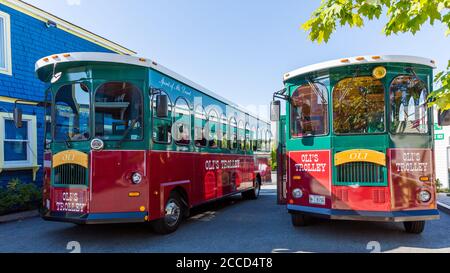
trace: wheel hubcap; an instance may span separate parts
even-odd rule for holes
[[[165,211],[165,220],[167,224],[171,227],[172,227],[177,224],[181,215],[181,209],[178,205],[174,200],[169,200],[169,201],[166,206]]]

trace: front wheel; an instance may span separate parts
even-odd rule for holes
[[[169,198],[166,204],[165,209],[165,214],[163,218],[157,220],[153,223],[153,227],[156,232],[160,234],[168,234],[172,233],[176,231],[180,225],[182,221],[183,215],[185,215],[184,207],[180,196],[176,193],[172,193]]]
[[[425,227],[425,221],[414,221],[412,222],[404,222],[404,226],[407,233],[416,234],[420,234],[424,231]]]
[[[258,199],[258,198],[260,194],[261,187],[261,183],[259,179],[256,182],[255,186],[253,189],[242,193],[242,197],[245,199],[250,200],[254,200]]]

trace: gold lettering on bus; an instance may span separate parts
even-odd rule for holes
[[[347,163],[358,162],[367,162],[372,163],[383,166],[386,166],[386,155],[383,153],[377,151],[371,150],[367,150],[359,149],[357,150],[350,150],[341,152],[336,154],[335,157],[335,165],[337,166],[342,165]]]
[[[68,151],[64,151],[54,155],[53,157],[52,164],[53,168],[66,164],[74,164],[79,165],[83,167],[88,168],[88,155],[84,153],[74,150],[70,150]]]

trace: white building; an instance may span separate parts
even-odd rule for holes
[[[438,126],[437,121],[437,110],[435,113],[435,120],[436,122],[434,126],[435,150],[435,154],[436,176],[437,177],[444,188],[450,188],[449,182],[450,178],[450,126],[442,127]]]

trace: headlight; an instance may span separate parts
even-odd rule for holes
[[[421,202],[426,203],[430,201],[432,197],[431,193],[429,191],[423,190],[419,193],[419,198]]]
[[[132,180],[133,184],[140,184],[142,180],[142,175],[139,173],[134,173],[132,176]]]
[[[303,193],[302,190],[297,188],[298,189],[294,189],[292,193],[293,197],[293,198],[298,199],[302,198],[303,197]]]

